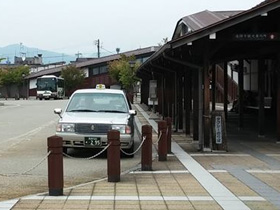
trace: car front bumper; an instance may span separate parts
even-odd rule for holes
[[[84,135],[72,133],[67,133],[57,132],[56,135],[62,137],[63,139],[63,147],[72,148],[103,148],[107,146],[108,145],[107,134]],[[128,134],[120,134],[120,140],[121,148],[126,149],[128,149],[132,147],[134,141],[132,136]],[[101,142],[101,145],[86,145],[85,143],[85,139],[89,137],[100,138]]]

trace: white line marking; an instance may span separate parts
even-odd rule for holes
[[[176,174],[189,173],[189,171],[187,170],[176,170],[172,171],[166,170],[162,170],[164,171],[131,171],[130,174]]]
[[[22,141],[31,140],[27,137],[33,135],[39,132],[47,127],[56,123],[58,121],[56,120],[52,120],[47,123],[40,126],[34,129],[20,135],[13,137],[10,138],[3,141],[1,141],[1,144],[8,142],[13,141],[20,139],[22,139],[21,141],[14,143],[9,147],[11,147],[16,145],[22,142]]]
[[[66,199],[69,200],[90,200],[91,198],[91,196],[70,196]]]
[[[266,199],[262,198],[264,197],[256,196],[239,196],[239,198],[243,201],[266,201]]]
[[[137,196],[115,196],[115,200],[124,201],[128,200],[131,201],[139,200],[139,197]]]
[[[280,170],[245,170],[249,173],[263,173],[272,174],[276,174],[280,173]]]
[[[223,185],[214,177],[207,171],[196,161],[179,146],[176,142],[172,142],[172,150],[179,160],[200,183],[216,201],[223,209],[249,209],[243,202],[230,191]]]
[[[188,201],[186,200],[193,201],[213,201],[214,199],[210,196],[131,196],[127,195],[117,196],[107,196],[103,195],[105,196],[33,196],[21,198],[21,200],[84,200],[115,201],[164,201],[162,200],[171,201]],[[267,201],[263,198],[258,196],[240,196],[239,199],[243,201]],[[230,198],[225,196],[223,201],[235,201]]]
[[[228,171],[226,170],[208,170],[209,173],[228,173]]]
[[[214,199],[212,197],[208,196],[188,196],[188,199],[191,201],[211,201]]]
[[[280,157],[280,154],[266,154],[266,156],[268,156],[275,157],[273,156],[277,157]]]
[[[220,154],[188,154],[193,157],[199,156],[197,157],[203,156],[201,157],[206,156],[208,157],[209,156],[216,156],[220,157],[221,156],[236,157],[247,157],[251,155],[247,154],[222,154],[218,153]]]
[[[12,199],[14,200],[9,200],[0,202],[0,209],[4,209],[7,210],[12,209],[12,207],[20,200],[16,199]]]
[[[132,171],[128,173],[133,174],[182,174],[191,173],[187,170],[164,170],[160,171],[160,170],[158,171]],[[225,170],[208,170],[209,173],[226,173],[229,171]]]
[[[108,200],[112,201],[115,200],[115,196],[91,196],[91,200]]]
[[[166,201],[188,201],[189,200],[188,197],[176,196],[163,196],[163,199]]]

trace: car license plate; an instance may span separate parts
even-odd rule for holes
[[[99,137],[85,137],[85,146],[101,146],[101,138]]]

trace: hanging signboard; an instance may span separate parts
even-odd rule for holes
[[[279,33],[238,33],[233,35],[235,40],[244,41],[270,41],[279,40],[280,38]]]
[[[150,100],[157,100],[157,80],[150,80],[149,83],[149,96]]]

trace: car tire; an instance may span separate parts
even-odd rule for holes
[[[63,147],[63,152],[64,154],[68,154],[68,148],[67,147]]]

